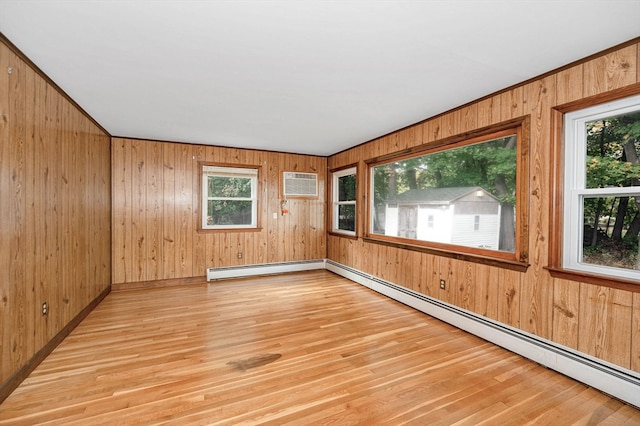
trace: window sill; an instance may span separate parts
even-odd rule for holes
[[[488,256],[480,254],[465,252],[436,247],[417,245],[399,241],[393,241],[385,240],[368,236],[363,238],[364,241],[408,250],[415,251],[461,260],[512,270],[519,272],[525,272],[529,266],[529,263],[503,258]]]
[[[549,266],[544,268],[547,269],[552,277],[566,280],[582,282],[590,284],[640,293],[640,284],[636,281],[606,276],[587,273]]]
[[[220,228],[212,229],[198,228],[197,232],[200,233],[218,233],[222,232],[226,233],[233,232],[259,232],[263,230],[263,228],[259,227],[255,227],[257,228]]]
[[[355,234],[344,233],[335,231],[329,231],[328,234],[332,236],[344,238],[348,239],[357,240],[358,238],[359,237]]]

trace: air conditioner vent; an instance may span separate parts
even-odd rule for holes
[[[283,172],[283,194],[286,198],[288,196],[297,197],[317,197],[318,195],[317,174],[313,173]]]

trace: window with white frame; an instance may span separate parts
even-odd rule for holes
[[[332,231],[352,235],[356,235],[356,190],[357,186],[356,179],[356,167],[351,167],[333,172],[332,185]]]
[[[257,228],[257,202],[258,168],[231,167],[212,165],[202,165],[202,229]]]
[[[622,99],[567,113],[564,118],[564,193],[562,257],[562,265],[564,269],[625,279],[640,280],[640,262],[638,238],[640,225],[640,95]]]

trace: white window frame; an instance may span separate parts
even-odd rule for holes
[[[339,210],[341,205],[352,205],[356,206],[358,200],[339,201],[339,179],[346,176],[353,175],[356,177],[356,186],[357,184],[357,167],[355,166],[340,170],[332,173],[332,232],[355,236],[357,228],[357,213],[356,215],[354,225],[354,231],[339,229]]]
[[[257,228],[257,214],[258,210],[257,206],[258,202],[257,198],[258,188],[258,168],[230,167],[226,166],[206,165],[202,165],[201,176],[202,215],[201,222],[202,229],[208,230],[231,229],[246,229]],[[207,223],[208,213],[208,201],[211,200],[252,201],[251,214],[251,223],[238,225],[210,225]],[[208,194],[208,176],[251,178],[251,197],[213,197]]]
[[[585,263],[581,261],[583,253],[583,198],[602,197],[640,196],[640,186],[605,188],[587,188],[586,181],[586,123],[606,118],[640,110],[640,95],[626,98],[567,113],[564,117],[564,177],[563,238],[562,261],[564,269],[626,279],[640,280],[640,271],[605,266]]]

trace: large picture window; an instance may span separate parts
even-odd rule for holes
[[[257,228],[257,196],[258,168],[231,167],[211,165],[202,165],[202,229]]]
[[[562,255],[562,268],[571,270],[625,279],[640,280],[640,263],[638,239],[640,225],[640,95],[566,113],[564,120],[564,192]]]
[[[332,173],[332,221],[331,228],[333,232],[341,233],[349,235],[356,235],[356,211],[357,184],[356,167],[350,167]]]
[[[497,259],[526,269],[527,254],[526,245],[527,200],[525,187],[528,177],[527,145],[520,122],[498,129],[480,131],[475,135],[438,142],[433,148],[425,147],[414,153],[385,159],[376,159],[369,162],[371,203],[369,210],[368,238],[422,248],[481,261]]]

